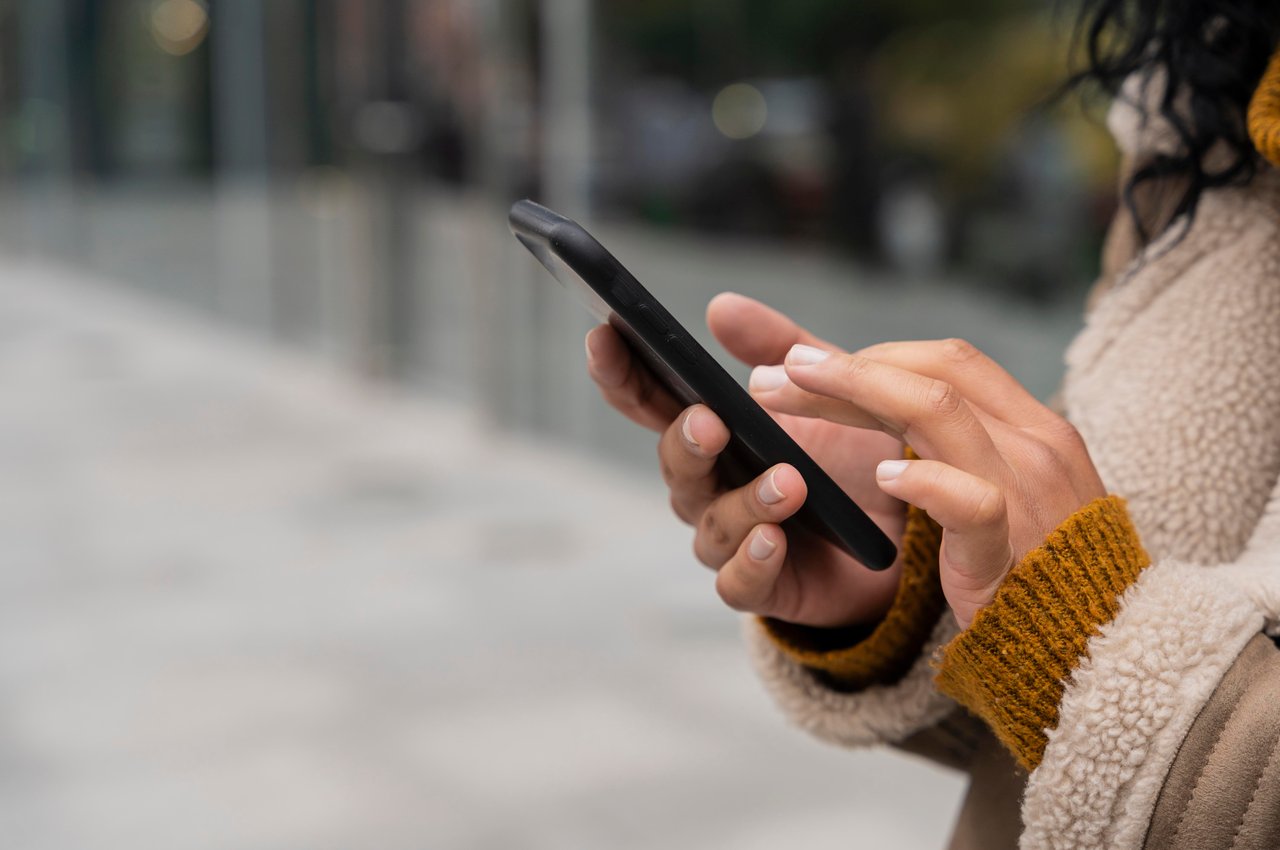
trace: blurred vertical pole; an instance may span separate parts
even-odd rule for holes
[[[21,52],[20,8],[13,0],[4,0],[0,5],[0,127],[15,127],[21,104],[19,89]],[[3,190],[0,194],[0,250],[17,253],[22,247],[21,220],[21,203],[17,197],[15,175],[18,156],[16,133],[0,134],[0,186]]]
[[[535,336],[531,320],[535,270],[506,230],[504,215],[524,181],[522,167],[527,157],[532,105],[528,95],[530,63],[522,26],[527,8],[526,0],[474,0],[482,52],[480,64],[484,70],[478,156],[484,201],[473,214],[477,217],[468,229],[473,241],[469,248],[476,271],[473,293],[478,321],[470,354],[476,362],[481,403],[488,417],[503,425],[530,424],[537,387],[538,366],[531,354]]]
[[[592,115],[591,102],[593,14],[591,0],[540,0],[541,185],[545,204],[590,226],[592,145]],[[539,347],[546,372],[538,398],[538,423],[576,439],[589,437],[593,394],[583,376],[582,338],[592,324],[578,305],[551,288],[538,287]]]
[[[371,86],[373,37],[368,33],[372,27],[372,6],[364,0],[324,0],[325,15],[331,17],[329,77],[335,114],[334,134],[337,145],[351,148],[350,174],[358,179],[347,180],[348,172],[344,171],[340,191],[335,193],[342,204],[342,213],[322,228],[321,237],[333,236],[333,226],[344,228],[343,235],[352,249],[352,262],[344,274],[331,274],[336,268],[326,271],[328,324],[338,342],[334,350],[343,364],[365,373],[372,369],[371,317],[377,288],[374,281],[376,265],[370,238],[373,199],[360,151],[355,125],[358,108],[367,98]],[[332,253],[333,245],[327,245],[321,253]]]
[[[66,0],[22,0],[19,6],[21,37],[20,151],[19,168],[28,178],[25,202],[23,242],[41,251],[57,252],[61,244],[70,240],[75,230],[73,201],[71,193],[70,80],[68,75],[70,47]]]
[[[591,35],[592,31],[591,0],[540,0],[542,143],[540,169],[545,204],[569,216],[584,220],[589,217],[592,144],[591,131]]]
[[[307,97],[310,44],[315,39],[314,0],[274,0],[262,4],[264,44],[271,46],[264,53],[266,95],[264,101],[268,111],[268,212],[272,219],[270,264],[272,333],[278,338],[295,343],[307,338],[317,312],[315,292],[316,276],[312,261],[314,252],[305,247],[309,230],[302,225],[296,202],[300,178],[305,178],[310,159],[312,100]]]
[[[83,184],[91,178],[106,173],[109,166],[109,151],[106,122],[102,107],[101,86],[98,78],[105,37],[104,26],[104,6],[97,0],[63,0],[68,29],[65,37],[68,48],[65,64],[68,81],[67,91],[68,101],[67,127],[69,133],[68,158],[73,184]]]
[[[220,0],[211,7],[211,69],[215,223],[218,267],[215,307],[226,315],[257,330],[269,332],[273,325],[272,268],[272,238],[269,183],[269,148],[266,45],[263,7],[257,0]]]
[[[345,172],[336,168],[337,139],[331,110],[345,97],[341,82],[351,74],[345,64],[339,35],[347,15],[340,0],[306,0],[307,29],[304,89],[308,116],[309,160],[320,168],[310,168],[304,182],[314,229],[308,242],[316,247],[309,259],[315,295],[315,346],[332,362],[350,367],[358,363],[358,354],[353,342],[358,336],[353,319],[354,266],[352,253],[355,195]]]
[[[414,158],[423,135],[422,116],[410,99],[407,56],[409,38],[406,0],[384,0],[374,5],[372,36],[369,100],[357,112],[356,136],[373,159],[373,190],[370,240],[374,274],[367,367],[372,374],[398,378],[409,377],[416,360],[415,333],[419,331],[412,227],[414,192],[420,188],[414,172]]]

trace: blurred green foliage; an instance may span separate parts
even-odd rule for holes
[[[980,27],[1001,22],[1011,16],[1039,10],[1040,4],[1022,0],[969,0],[961,9],[947,0],[867,0],[853,4],[845,0],[707,0],[694,4],[672,0],[631,0],[600,5],[600,16],[609,36],[631,45],[658,68],[694,79],[741,75],[825,73],[851,52],[869,52],[901,32],[953,22]]]
[[[1116,162],[1112,144],[1097,116],[1087,116],[1075,100],[1052,97],[1068,74],[1073,21],[1065,7],[1055,11],[1041,0],[869,0],[853,3],[843,0],[708,0],[694,4],[672,0],[630,0],[599,6],[605,43],[626,45],[641,72],[672,74],[706,89],[743,77],[812,75],[832,78],[852,69],[866,81],[876,106],[877,134],[885,148],[939,165],[946,185],[963,192],[982,180],[992,160],[1003,155],[1002,143],[1030,113],[1039,111],[1071,140],[1073,156],[1093,187],[1108,190]]]

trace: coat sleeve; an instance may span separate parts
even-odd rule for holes
[[[1269,850],[1280,845],[1280,650],[1269,636],[1258,634],[1247,643],[1192,724],[1167,774],[1154,808],[1143,848],[1177,850],[1221,847],[1236,850]]]
[[[958,723],[953,730],[942,722],[957,709],[955,703],[935,688],[930,657],[959,631],[943,599],[936,571],[941,530],[923,512],[913,508],[909,510],[902,548],[902,579],[890,611],[880,623],[866,631],[807,629],[766,619],[749,618],[746,623],[748,651],[762,681],[789,722],[829,743],[846,746],[902,743],[913,736],[922,747],[917,749],[951,766],[962,767],[970,754],[972,736]],[[920,742],[919,734],[928,733],[929,741]]]
[[[1043,848],[1194,848],[1204,850],[1280,847],[1280,651],[1268,635],[1280,620],[1280,509],[1275,494],[1250,544],[1237,562],[1212,566],[1148,560],[1119,498],[1100,499],[1066,520],[1043,545],[1015,567],[989,606],[939,653],[937,686],[984,720],[1030,774],[1022,809],[1024,850]]]
[[[1170,561],[1151,563],[1119,497],[1100,499],[1073,515],[1013,569],[994,599],[961,634],[947,611],[914,650],[914,659],[899,679],[889,675],[902,656],[884,649],[874,633],[841,647],[814,645],[803,636],[758,620],[749,624],[752,653],[768,688],[791,720],[820,738],[843,745],[906,744],[927,735],[932,757],[961,768],[971,753],[956,702],[986,723],[1030,776],[1022,805],[1023,850],[1158,850],[1249,850],[1280,847],[1280,651],[1267,632],[1280,633],[1280,494],[1277,487],[1249,546],[1236,562],[1212,566]],[[913,571],[928,576],[928,558]],[[900,637],[886,643],[906,652]]]

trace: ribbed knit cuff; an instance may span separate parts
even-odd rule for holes
[[[1280,166],[1280,49],[1273,55],[1265,72],[1253,94],[1247,112],[1247,125],[1250,137],[1257,150],[1274,165]]]
[[[1028,772],[1040,763],[1046,743],[1046,730],[1056,726],[1065,681],[1087,651],[1087,640],[1118,613],[1121,596],[1150,562],[1120,498],[1111,496],[1093,501],[1065,520],[1039,548],[1027,554],[1005,579],[992,602],[977,613],[971,626],[941,650],[936,681],[939,689],[982,718]]]
[[[763,617],[763,625],[775,644],[790,658],[820,675],[834,688],[844,691],[856,691],[875,684],[886,685],[896,683],[910,670],[942,613],[945,603],[938,577],[938,556],[942,530],[921,510],[909,505],[901,550],[902,574],[891,608],[878,624],[844,629],[824,629],[801,626]]]

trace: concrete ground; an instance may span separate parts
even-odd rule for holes
[[[892,753],[849,753],[820,745],[785,727],[746,667],[735,616],[720,606],[655,478],[607,466],[568,450],[494,432],[467,409],[362,383],[155,305],[63,267],[0,261],[0,834],[13,850],[400,848],[574,850],[578,848],[936,848],[942,844],[962,790],[959,778]]]

